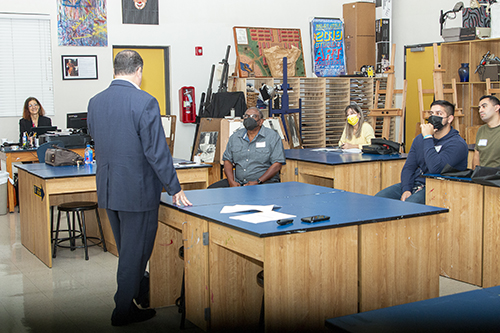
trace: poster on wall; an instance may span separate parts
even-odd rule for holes
[[[144,24],[159,25],[159,18],[158,0],[122,0],[122,24]]]
[[[345,56],[343,22],[337,18],[314,18],[310,23],[311,33],[312,61],[314,74],[319,77],[329,77],[342,75],[346,74]]]
[[[107,19],[106,0],[57,0],[58,10],[57,25],[58,23],[58,46],[108,46],[107,29]]]

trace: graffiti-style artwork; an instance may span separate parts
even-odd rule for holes
[[[63,46],[108,46],[107,29],[107,21],[106,0],[57,0],[58,6],[58,45]]]

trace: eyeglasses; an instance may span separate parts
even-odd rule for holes
[[[253,119],[257,120],[259,119],[259,115],[257,114],[244,114],[243,117],[243,119],[245,119],[249,117],[253,118]]]
[[[39,106],[39,104],[30,104],[29,106],[30,108]]]

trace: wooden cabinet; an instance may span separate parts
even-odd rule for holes
[[[486,94],[486,83],[480,81],[479,73],[474,73],[476,68],[483,56],[489,51],[491,54],[500,55],[500,38],[492,39],[467,41],[446,43],[441,43],[441,62],[442,68],[446,70],[443,75],[443,81],[445,85],[451,85],[451,81],[454,77],[457,81],[458,106],[462,108],[465,116],[464,123],[466,127],[478,125],[482,125],[483,123],[478,114],[478,106],[479,98]],[[469,82],[459,82],[458,70],[462,63],[469,63]]]
[[[370,65],[375,67],[376,58],[375,55],[375,3],[369,2],[356,2],[343,4],[344,35],[346,63],[347,70],[351,75],[355,71],[359,71],[363,65]]]

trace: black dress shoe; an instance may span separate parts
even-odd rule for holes
[[[112,320],[112,326],[122,326],[138,322],[142,322],[148,320],[152,318],[156,315],[156,311],[153,309],[140,309],[136,307],[138,306],[132,305],[132,311],[126,316],[120,316],[112,317],[111,322]]]

